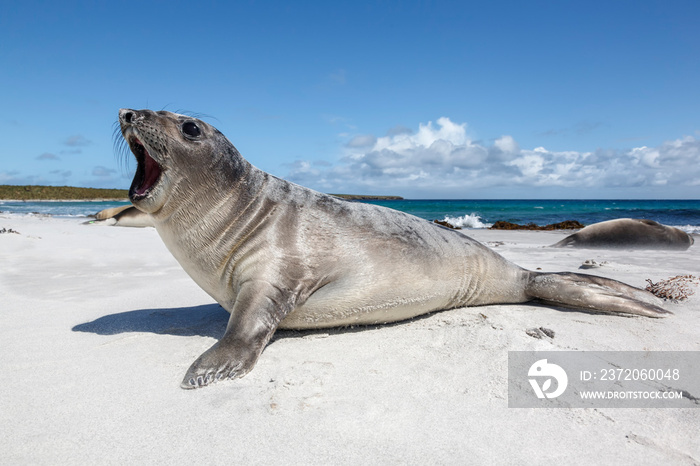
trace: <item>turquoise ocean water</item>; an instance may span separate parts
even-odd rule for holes
[[[690,233],[700,233],[700,200],[395,200],[393,201],[366,201],[369,203],[388,207],[409,213],[428,220],[446,220],[455,225],[465,228],[485,228],[499,220],[523,224],[532,222],[541,225],[570,220],[577,220],[585,225],[617,218],[642,218],[681,228]],[[125,205],[125,202],[66,202],[50,201],[34,202],[0,201],[0,211],[14,215],[41,214],[62,217],[85,217],[106,208]]]

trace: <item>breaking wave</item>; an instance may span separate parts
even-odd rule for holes
[[[689,234],[700,234],[700,226],[694,225],[675,225],[675,228],[677,228]]]
[[[456,227],[468,229],[478,229],[489,228],[492,224],[482,222],[480,216],[476,214],[469,214],[462,216],[456,217],[448,216],[446,215],[443,220]]]

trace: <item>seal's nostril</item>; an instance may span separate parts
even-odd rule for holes
[[[124,121],[128,123],[131,123],[133,117],[133,113],[131,112],[126,112],[123,116]]]

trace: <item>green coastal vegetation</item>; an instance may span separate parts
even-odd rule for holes
[[[330,195],[341,198],[347,200],[402,200],[405,198],[398,196],[392,196],[370,195],[343,194],[330,194]]]
[[[128,190],[120,189],[105,189],[62,186],[15,185],[0,185],[0,199],[11,200],[92,200],[100,199],[109,200],[128,200]]]
[[[62,186],[15,185],[0,185],[0,199],[9,200],[98,200],[128,200],[128,190],[122,189],[105,189]],[[400,200],[404,198],[397,196],[385,196],[342,194],[331,194],[334,196],[349,200]]]

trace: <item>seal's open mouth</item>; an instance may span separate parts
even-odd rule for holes
[[[137,137],[129,140],[130,147],[137,160],[137,168],[130,190],[129,195],[132,200],[140,200],[146,198],[153,187],[159,180],[162,170],[158,163],[151,157],[145,147]]]

